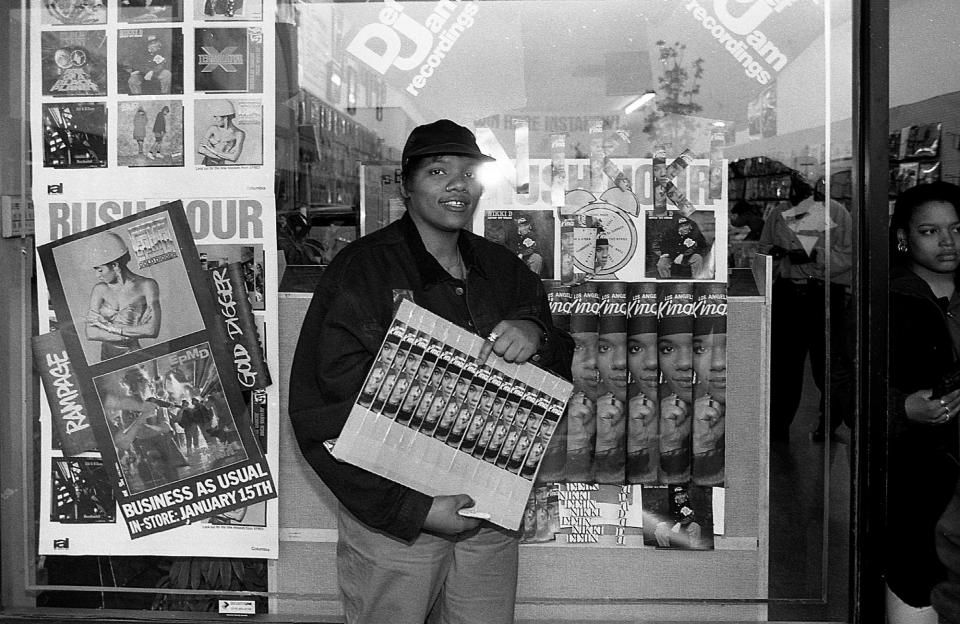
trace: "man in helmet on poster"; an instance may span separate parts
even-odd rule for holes
[[[234,103],[228,100],[217,100],[210,103],[210,113],[214,121],[205,131],[197,150],[203,157],[201,164],[207,166],[230,165],[236,163],[242,153],[246,133],[234,124],[237,112]]]
[[[119,234],[110,231],[97,234],[89,253],[88,261],[98,279],[91,292],[90,306],[86,319],[86,339],[102,342],[101,361],[141,349],[140,340],[146,338],[156,338],[160,330],[161,314],[158,285],[154,279],[133,273],[128,266],[131,256],[126,244]]]

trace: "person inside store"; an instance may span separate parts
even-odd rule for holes
[[[279,250],[283,253],[286,264],[291,265],[308,265],[312,264],[321,265],[325,264],[320,246],[315,240],[308,237],[310,230],[309,220],[299,211],[298,211],[277,219],[277,237]]]
[[[763,211],[761,206],[742,200],[738,200],[730,209],[730,225],[737,228],[747,228],[741,240],[750,241],[756,241],[760,239],[764,222],[762,215]]]
[[[935,524],[949,502],[958,476],[958,435],[957,414],[960,409],[960,390],[935,391],[941,378],[960,360],[960,290],[956,289],[957,269],[960,264],[960,188],[942,181],[910,188],[897,198],[890,226],[891,255],[889,339],[888,470],[886,504],[887,549],[884,564],[888,623],[937,623],[938,617],[931,605],[931,589],[947,576],[938,559],[935,544]]]
[[[800,172],[793,171],[787,204],[774,209],[764,223],[757,250],[773,257],[771,349],[771,439],[778,444],[789,443],[791,426],[800,405],[804,381],[805,364],[808,354],[814,382],[820,392],[820,421],[811,435],[814,442],[821,442],[844,422],[852,423],[853,366],[845,340],[847,312],[849,308],[852,268],[852,221],[849,211],[837,201],[826,201],[823,178],[812,186]],[[825,383],[828,355],[830,366],[829,380],[832,398],[830,428],[825,425]],[[830,318],[829,335],[825,322]]]
[[[529,361],[569,379],[573,343],[569,335],[553,326],[544,285],[512,251],[467,231],[483,190],[476,173],[482,163],[494,160],[481,152],[471,130],[446,119],[415,127],[402,150],[400,193],[407,210],[399,220],[350,244],[334,258],[318,283],[302,327],[291,370],[289,413],[303,456],[339,500],[337,565],[340,590],[347,622],[424,622],[428,615],[441,622],[513,623],[520,534],[459,513],[474,505],[469,495],[458,493],[431,497],[335,459],[323,444],[338,437],[392,319],[397,301],[404,297],[467,330],[487,338],[480,355],[517,363]]]

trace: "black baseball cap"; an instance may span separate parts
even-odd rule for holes
[[[471,156],[485,162],[495,161],[495,159],[482,153],[477,144],[475,135],[467,128],[447,119],[442,119],[416,127],[410,134],[403,149],[402,156],[402,166],[406,166],[411,159],[425,156],[449,154],[454,155]]]

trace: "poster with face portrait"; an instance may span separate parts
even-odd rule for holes
[[[637,484],[644,485],[691,483],[703,486],[723,486],[725,476],[726,330],[727,285],[719,282],[644,282],[587,282],[568,287],[552,282],[548,295],[555,324],[569,331],[575,342],[572,365],[574,390],[559,428],[567,446],[562,462],[548,451],[543,483]]]
[[[565,480],[568,417],[566,416],[560,420],[548,446],[544,450],[544,455],[537,478],[537,483],[541,484],[561,482]],[[571,326],[572,296],[571,287],[562,285],[558,279],[546,284],[548,301],[554,326],[561,331],[569,332]]]
[[[629,370],[628,409],[626,440],[626,462],[625,475],[627,483],[642,484],[658,484],[660,459],[659,440],[659,383],[660,373],[657,344],[658,336],[658,309],[657,284],[650,282],[637,282],[628,284],[626,321],[627,331],[627,362]]]
[[[628,374],[627,359],[627,282],[602,282],[598,283],[600,305],[597,342],[598,397],[596,404],[596,441],[594,458],[595,478],[597,483],[622,484],[625,479],[627,402]]]
[[[658,312],[657,345],[661,382],[659,386],[659,426],[660,482],[666,484],[685,483],[690,480],[693,409],[693,387],[694,377],[692,360],[694,311],[693,283],[661,283],[658,292]]]
[[[725,443],[727,296],[725,285],[717,283],[697,284],[695,292],[695,314],[693,331],[692,356],[695,376],[693,414],[692,447],[692,479],[694,484],[702,486],[723,486],[725,475]]]
[[[182,205],[177,201],[42,245],[38,250],[64,347],[76,376],[122,520],[131,540],[247,508],[276,497],[276,489],[266,461],[254,437],[232,358],[206,319],[217,319],[215,299],[203,272]]]
[[[598,397],[599,373],[597,366],[598,353],[599,299],[597,283],[588,282],[571,287],[570,333],[574,341],[574,351],[571,366],[574,390],[567,409],[567,433],[566,480],[576,482],[592,482],[594,478],[593,458],[596,442],[597,427],[596,420],[596,402]]]
[[[488,514],[490,521],[514,531],[520,527],[529,493],[571,393],[572,384],[530,363],[512,364],[493,355],[485,361],[478,359],[485,340],[406,300],[400,306],[366,378],[353,409],[332,451],[335,457],[432,496],[465,492],[474,499],[476,511]]]

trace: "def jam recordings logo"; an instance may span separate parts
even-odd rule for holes
[[[383,8],[378,15],[378,22],[362,26],[347,47],[347,51],[384,76],[392,66],[404,72],[416,71],[405,90],[415,97],[419,94],[463,32],[474,24],[474,16],[480,8],[477,1],[464,2],[449,0],[439,0],[430,14],[420,23],[404,13],[404,7],[396,0],[386,0]],[[412,52],[407,56],[401,56],[401,50],[406,40],[408,49],[412,44]],[[464,5],[455,17],[454,13],[460,4]]]
[[[238,46],[227,46],[218,51],[217,49],[211,46],[201,46],[202,53],[198,55],[198,63],[204,66],[199,71],[206,73],[212,72],[219,68],[228,73],[234,73],[238,71],[238,67],[244,65],[244,56],[236,52]]]
[[[789,61],[780,50],[758,27],[774,12],[781,13],[797,0],[711,0],[689,0],[685,6],[686,10],[711,34],[744,69],[747,76],[762,85],[768,84],[771,79],[771,74],[761,61],[774,71],[779,73]],[[730,3],[741,5],[742,10],[737,10],[735,15],[729,8]],[[713,16],[703,5],[713,4]]]

